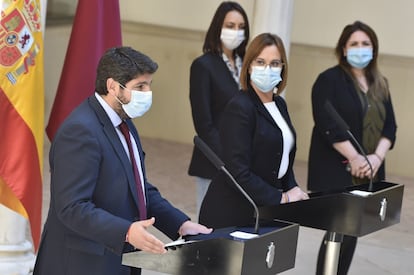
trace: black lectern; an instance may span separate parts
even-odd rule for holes
[[[325,265],[325,274],[336,274],[340,246],[343,234],[358,237],[383,229],[399,222],[400,218],[402,203],[404,186],[400,184],[391,183],[383,181],[373,183],[371,190],[368,184],[353,186],[340,190],[327,192],[311,193],[309,200],[294,202],[273,207],[264,207],[259,209],[261,218],[285,220],[291,222],[298,223],[303,226],[325,230],[329,233]]]
[[[237,231],[250,233],[254,232],[254,227],[233,227],[218,229],[207,235],[190,236],[184,243],[173,246],[167,247],[167,253],[160,255],[139,251],[123,254],[122,264],[165,273],[184,275],[208,275],[241,275],[254,274],[267,275],[279,273],[294,267],[296,254],[297,241],[299,225],[276,220],[275,221],[260,228],[256,237],[249,239],[243,239],[231,236],[230,233]]]

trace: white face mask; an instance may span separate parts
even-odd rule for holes
[[[152,91],[144,91],[130,90],[131,94],[131,99],[129,103],[125,104],[120,101],[118,97],[114,96],[120,104],[121,103],[122,107],[125,112],[131,119],[134,118],[139,117],[145,114],[150,108],[152,104]],[[128,89],[121,84],[119,85],[125,89]]]
[[[235,30],[226,28],[222,28],[221,35],[220,37],[223,44],[227,49],[232,50],[236,49],[245,39],[245,37],[244,30]]]

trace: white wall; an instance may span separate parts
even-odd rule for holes
[[[217,8],[222,1],[220,0],[152,0],[148,1],[126,0],[120,0],[120,7],[122,20],[179,28],[193,30],[206,31]],[[237,1],[245,10],[249,18],[252,18],[254,1],[248,0]]]
[[[344,26],[356,20],[363,21],[372,27],[376,32],[380,42],[380,53],[414,57],[414,34],[413,30],[414,22],[414,2],[410,0],[301,0],[296,0],[294,6],[294,15],[291,41],[295,43],[331,47],[335,45]]]

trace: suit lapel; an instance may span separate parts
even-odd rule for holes
[[[255,92],[252,88],[248,90],[249,94],[249,95],[253,100],[259,113],[275,127],[279,129],[280,130],[279,126],[277,124],[266,108],[263,103]],[[288,125],[294,136],[296,137],[296,133],[290,119],[288,114],[285,109],[285,106],[282,106],[280,99],[276,99],[276,98],[275,97],[274,102]]]
[[[139,136],[138,132],[135,126],[132,121],[133,120],[127,120],[126,122],[134,138],[138,149],[140,160],[141,168],[143,175],[144,181],[146,177],[145,170],[144,159],[145,155],[143,151]]]
[[[227,78],[228,79],[223,79],[223,83],[232,83],[235,89],[239,90],[239,87],[237,83],[233,77],[232,73],[225,62],[221,56],[222,55],[212,55],[213,57],[213,70],[217,71],[217,74],[222,76],[223,77]]]
[[[133,196],[136,205],[138,208],[138,200],[135,180],[133,172],[131,168],[131,163],[128,157],[116,131],[111,121],[105,111],[102,107],[94,95],[89,98],[92,109],[96,112],[98,118],[102,125],[104,134],[105,134],[109,142],[112,146],[120,161],[122,165],[123,169],[127,176],[128,180],[129,187]],[[139,145],[137,149],[140,149]]]
[[[267,110],[263,103],[260,99],[259,97],[253,89],[254,88],[250,88],[248,91],[249,95],[252,99],[259,113],[275,127],[279,127],[277,125],[270,114]]]
[[[340,69],[341,77],[344,77],[346,84],[345,92],[346,90],[350,95],[353,101],[354,106],[357,106],[358,108],[358,112],[356,115],[358,116],[358,120],[361,121],[362,121],[364,116],[362,104],[358,94],[359,92],[356,88],[353,81],[349,75],[342,69]]]

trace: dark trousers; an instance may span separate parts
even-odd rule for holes
[[[340,275],[345,275],[347,274],[352,261],[353,255],[356,247],[357,241],[357,237],[350,236],[344,235],[340,250],[338,263],[338,267],[337,274]],[[326,233],[321,244],[319,251],[317,263],[316,275],[324,275],[324,267],[326,251],[326,240],[328,235]]]

